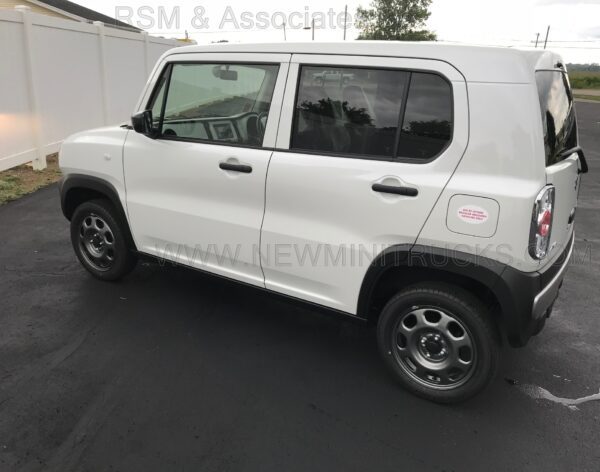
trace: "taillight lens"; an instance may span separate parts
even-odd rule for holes
[[[532,215],[529,246],[529,254],[535,259],[541,260],[547,255],[549,247],[552,227],[554,205],[555,193],[555,188],[551,185],[545,187],[538,195],[535,202]]]

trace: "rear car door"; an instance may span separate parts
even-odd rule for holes
[[[267,169],[275,139],[290,54],[176,54],[168,57],[153,92],[142,109],[151,108],[158,137],[154,139],[134,132],[129,133],[124,150],[124,161],[128,212],[134,239],[139,251],[264,287],[259,255],[260,228],[264,212],[264,193]]]
[[[574,150],[578,145],[577,126],[573,99],[567,74],[562,70],[536,70],[536,79],[541,109],[545,150],[547,183],[554,186],[554,197],[553,220],[548,253],[548,263],[561,254],[569,243],[572,234],[580,180],[580,170],[584,164],[580,163],[578,155]]]
[[[464,78],[455,68],[444,62],[415,59],[314,55],[292,55],[276,149],[270,163],[267,183],[265,215],[261,238],[262,263],[266,288],[354,314],[361,285],[371,260],[387,246],[414,243],[428,215],[463,154],[468,140],[468,106]],[[325,72],[339,80],[322,81]]]

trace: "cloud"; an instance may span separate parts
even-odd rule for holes
[[[600,26],[596,26],[584,30],[583,32],[584,36],[592,38],[600,38]]]

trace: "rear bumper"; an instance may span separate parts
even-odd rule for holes
[[[574,243],[574,233],[561,254],[553,264],[543,272],[524,273],[507,266],[501,275],[497,288],[499,293],[504,294],[500,299],[507,332],[508,339],[511,345],[516,347],[525,345],[530,337],[541,331],[557,297],[572,255]]]
[[[569,244],[566,249],[566,256],[559,258],[559,262],[562,258],[561,262],[558,266],[558,270],[551,279],[535,297],[532,310],[532,315],[534,319],[538,319],[544,316],[544,315],[553,304],[557,297],[565,274],[567,270],[569,262],[571,258],[574,244],[573,243],[574,235],[573,235]]]

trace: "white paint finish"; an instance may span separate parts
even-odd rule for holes
[[[555,186],[555,200],[553,212],[553,221],[550,240],[550,249],[545,262],[549,264],[563,252],[570,239],[573,228],[573,224],[568,224],[568,222],[571,211],[577,207],[577,199],[580,181],[580,176],[578,173],[579,164],[577,154],[575,154],[558,163],[547,168],[547,183]]]
[[[266,197],[266,206],[261,243],[266,288],[355,314],[361,283],[372,259],[388,245],[413,244],[435,202],[460,160],[468,141],[468,116],[466,86],[463,81],[453,81],[455,127],[452,143],[436,160],[425,164],[393,162],[370,159],[336,157],[294,152],[275,151],[270,163]],[[292,60],[278,137],[277,148],[288,148],[299,62],[306,61],[323,64],[429,70],[448,75],[457,74],[454,69],[442,62],[405,59],[352,57],[292,56]],[[408,185],[418,189],[420,195],[413,197],[378,194],[371,189],[372,184],[382,182]]]
[[[412,244],[450,173],[432,164],[426,165],[402,164],[393,162],[333,157],[276,151],[271,160],[267,190],[265,218],[263,225],[261,249],[266,288],[302,298],[355,314],[360,286],[372,259],[387,246],[404,243]],[[381,181],[383,177],[419,189],[418,198],[378,194],[371,189],[372,184]],[[447,154],[448,161],[457,162],[460,155]],[[302,260],[302,255],[314,254],[316,260]]]
[[[264,190],[268,164],[272,151],[229,146],[150,139],[133,131],[128,137],[125,148],[124,165],[127,187],[127,208],[134,239],[140,251],[223,275],[252,284],[264,286],[259,256],[260,227],[264,209]],[[253,173],[247,174],[225,171],[219,168],[219,163],[225,161],[251,165]]]
[[[134,239],[139,250],[255,285],[265,286],[260,261],[260,233],[264,210],[267,170],[272,151],[267,149],[258,149],[196,142],[192,143],[164,140],[153,140],[136,133],[131,133],[126,143],[124,166],[127,179],[127,206]],[[263,143],[266,148],[274,146],[290,55],[245,55],[188,55],[184,60],[195,62],[267,63],[279,65],[278,79],[274,90]],[[140,109],[145,109],[147,101],[166,62],[160,61],[141,100]],[[253,171],[249,174],[226,171],[219,168],[221,161],[251,165]]]
[[[135,103],[145,79],[143,48],[144,35],[27,12],[0,9],[0,62],[12,66],[0,68],[0,171],[38,157],[38,168],[45,165],[45,154],[72,133],[110,123],[127,122],[134,109]],[[174,41],[149,37],[149,55],[153,61],[166,50],[181,44]],[[101,58],[102,30],[104,34],[107,82],[107,92],[103,94]],[[108,109],[108,120],[104,120],[104,108]],[[102,101],[104,95],[108,96],[106,103]],[[28,49],[32,53],[28,61]],[[125,46],[133,43],[133,48]]]
[[[465,235],[486,238],[492,237],[496,230],[500,209],[498,202],[493,199],[480,197],[469,195],[454,195],[450,200],[448,207],[446,222],[448,228],[453,232]]]
[[[93,176],[106,181],[115,187],[125,209],[125,186],[123,172],[123,146],[129,130],[119,127],[105,127],[72,135],[63,142],[59,157],[59,164],[63,174],[80,174]]]
[[[577,176],[577,160],[574,156],[557,165],[546,168],[539,100],[536,87],[532,85],[508,84],[469,84],[469,98],[471,138],[465,155],[432,212],[419,237],[419,244],[446,248],[451,247],[499,260],[525,272],[545,270],[562,251],[569,239],[572,229],[567,227],[568,215],[576,204],[577,192],[574,187]],[[456,194],[467,194],[496,200],[500,207],[497,230],[490,238],[467,238],[451,230],[444,224],[450,200]],[[556,207],[552,238],[553,251],[541,262],[530,257],[528,250],[531,217],[534,201],[539,192],[548,182],[557,186]]]
[[[558,56],[551,52],[543,50],[525,51],[512,48],[489,47],[446,44],[431,42],[360,41],[346,41],[344,42],[326,42],[243,44],[234,43],[226,44],[188,46],[178,50],[177,54],[198,53],[248,53],[253,52],[322,55],[328,54],[335,55],[375,56],[438,60],[451,64],[459,70],[468,82],[509,83],[534,83],[532,64],[542,60],[556,63]]]
[[[188,48],[189,54],[167,53],[157,63],[136,108],[143,110],[163,66],[170,61],[281,63],[263,146],[276,147],[276,151],[209,144],[154,140],[130,131],[125,148],[125,174],[127,181],[127,207],[134,238],[140,250],[354,314],[360,289],[370,262],[385,246],[414,243],[458,250],[495,259],[527,272],[545,267],[529,257],[527,250],[531,213],[535,197],[549,179],[562,189],[574,167],[570,161],[546,173],[538,98],[534,83],[522,83],[522,60],[530,67],[526,81],[533,80],[533,60],[553,58],[545,55],[510,55],[516,62],[506,69],[507,83],[464,82],[458,69],[437,58],[430,61],[419,58],[370,57],[354,55],[327,56],[274,53],[238,52],[238,45],[206,49]],[[288,151],[299,63],[305,62],[347,66],[368,66],[436,71],[451,79],[454,97],[454,135],[451,145],[433,162],[420,164],[318,155]],[[447,221],[449,206],[458,209],[475,205],[486,210],[489,220],[477,225],[469,224],[468,237],[457,222]],[[99,147],[102,165],[93,158],[89,173],[93,175],[117,171],[118,158],[104,159],[107,145],[101,131],[89,135],[90,148]],[[420,192],[417,198],[373,193],[372,183],[392,183],[413,186]],[[253,174],[235,174],[219,169],[218,163],[227,160],[253,165]],[[278,45],[263,50],[311,52],[317,45]],[[89,162],[82,160],[81,167],[69,164],[75,152],[71,142],[66,147],[65,170],[85,169]],[[381,46],[383,53],[392,54],[397,45]],[[417,47],[411,53],[437,50]],[[262,267],[258,258],[258,243],[262,252]],[[467,55],[472,49],[465,48],[459,53]],[[75,151],[84,154],[83,146]]]
[[[530,223],[533,204],[538,193],[546,184],[544,148],[538,95],[534,85],[509,84],[469,84],[470,136],[469,144],[464,156],[423,228],[419,238],[418,244],[459,250],[495,259],[526,272],[539,270],[540,264],[529,256],[528,251]],[[465,236],[449,229],[446,222],[450,200],[455,194],[466,194],[496,200],[500,208],[497,229],[492,237]]]

